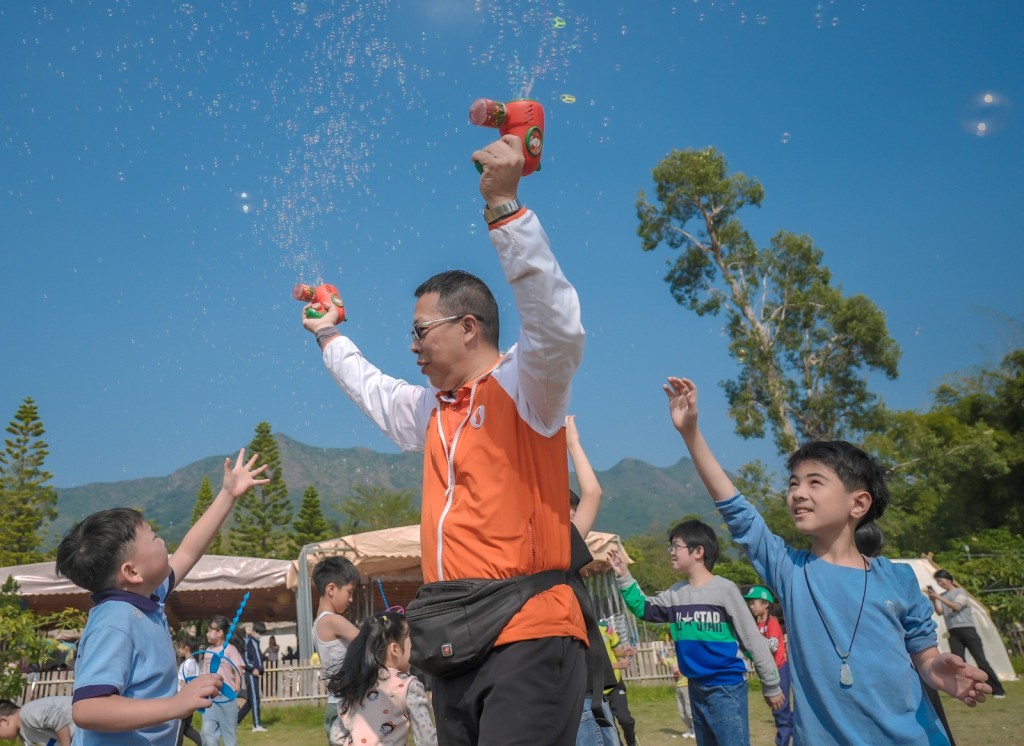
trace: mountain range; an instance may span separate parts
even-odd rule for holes
[[[596,472],[605,496],[595,529],[615,533],[626,538],[653,530],[664,531],[684,516],[696,515],[716,525],[713,507],[690,459],[684,457],[671,467],[656,467],[638,459],[624,459],[610,469]],[[419,505],[423,457],[421,453],[382,453],[363,448],[336,449],[307,445],[282,434],[274,434],[295,514],[307,487],[314,484],[320,496],[323,511],[328,521],[339,523],[343,517],[339,506],[356,485],[380,486],[393,491],[412,492],[414,504]],[[162,536],[171,544],[179,542],[189,526],[198,490],[204,476],[209,478],[215,494],[221,485],[224,456],[210,456],[182,467],[169,475],[56,489],[58,493],[58,516],[48,531],[54,545],[73,523],[98,510],[114,507],[133,507],[142,511],[147,519],[156,523]],[[573,474],[573,489],[578,488]]]

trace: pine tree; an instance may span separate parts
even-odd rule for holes
[[[304,545],[319,542],[329,538],[335,533],[334,528],[324,517],[320,498],[317,489],[311,484],[307,488],[303,496],[298,515],[293,525],[292,542],[292,556],[297,556]]]
[[[199,519],[210,507],[215,497],[209,478],[204,476],[197,494],[197,498],[192,512],[190,526],[194,526]],[[207,554],[223,554],[225,549],[223,537],[219,531],[207,550]]]
[[[289,544],[288,527],[292,518],[292,508],[289,501],[277,444],[273,437],[270,422],[260,422],[256,428],[256,433],[248,448],[247,454],[259,453],[259,463],[269,465],[263,476],[270,480],[268,484],[256,487],[241,497],[235,509],[235,522],[230,534],[231,551],[238,556],[274,558],[289,556]]]
[[[5,450],[0,455],[0,566],[41,561],[45,556],[38,550],[43,542],[41,531],[45,522],[52,521],[56,516],[57,494],[53,487],[46,484],[53,476],[42,467],[49,449],[42,437],[46,430],[39,417],[37,408],[32,398],[27,397],[6,429],[13,437],[5,440]]]

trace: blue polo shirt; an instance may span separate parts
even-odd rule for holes
[[[134,699],[154,699],[174,696],[177,692],[176,657],[164,608],[167,597],[174,586],[174,571],[150,597],[119,590],[106,591],[91,596],[94,604],[79,644],[73,701],[116,695]],[[145,729],[115,733],[78,729],[73,740],[73,746],[175,745],[179,721],[172,720]]]

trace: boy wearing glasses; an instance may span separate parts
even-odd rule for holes
[[[429,386],[415,385],[380,372],[338,328],[339,310],[331,306],[318,319],[303,315],[303,326],[317,337],[324,363],[342,389],[403,451],[424,451],[421,524],[422,568],[424,583],[472,578],[499,579],[570,568],[569,472],[564,427],[572,378],[581,362],[585,339],[577,293],[560,268],[537,216],[518,202],[517,193],[524,162],[521,139],[508,134],[471,155],[482,168],[479,184],[489,235],[505,277],[511,286],[521,321],[518,342],[505,352],[500,349],[498,306],[487,284],[465,271],[453,270],[435,275],[416,288],[410,351]],[[544,743],[553,746],[574,746],[585,694],[585,621],[573,589],[564,582],[530,597],[503,629],[492,648],[468,671],[433,679],[432,686],[438,741],[447,745]]]
[[[688,578],[655,596],[646,596],[629,573],[622,556],[613,549],[609,554],[609,563],[618,577],[619,587],[627,606],[634,615],[648,622],[669,624],[676,650],[678,669],[687,677],[696,738],[699,744],[725,746],[749,744],[745,651],[749,653],[761,682],[765,700],[774,712],[784,703],[778,672],[771,653],[759,632],[736,585],[712,572],[719,555],[719,544],[713,528],[697,520],[689,520],[675,526],[669,533],[669,551],[673,568]]]

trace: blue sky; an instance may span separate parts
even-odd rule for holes
[[[57,487],[162,475],[192,461],[248,444],[259,420],[304,443],[394,450],[332,384],[289,293],[295,281],[330,281],[340,287],[350,318],[343,328],[375,363],[396,376],[420,380],[407,344],[415,285],[436,271],[461,266],[490,282],[504,312],[502,345],[514,343],[516,315],[482,223],[472,152],[494,134],[468,124],[468,105],[479,96],[508,100],[528,91],[548,113],[543,170],[521,182],[520,197],[540,215],[566,273],[579,290],[589,339],[572,401],[585,446],[599,469],[631,456],[666,466],[684,453],[667,417],[660,386],[666,374],[687,374],[703,386],[702,425],[727,468],[757,457],[780,463],[770,444],[734,436],[718,383],[737,374],[718,317],[697,318],[673,302],[663,279],[670,250],[640,251],[634,202],[658,161],[674,148],[716,146],[734,169],[760,179],[767,191],[762,209],[739,216],[761,244],[779,229],[812,235],[846,293],[866,293],[884,310],[903,355],[898,381],[877,380],[876,389],[893,408],[923,408],[943,376],[995,361],[1016,342],[1024,310],[1021,245],[1024,77],[1019,51],[1024,3],[683,0],[674,3],[546,2],[147,2],[59,0],[0,6],[0,219],[2,223],[0,419],[6,423],[28,395],[38,403],[51,453],[46,463]]]

